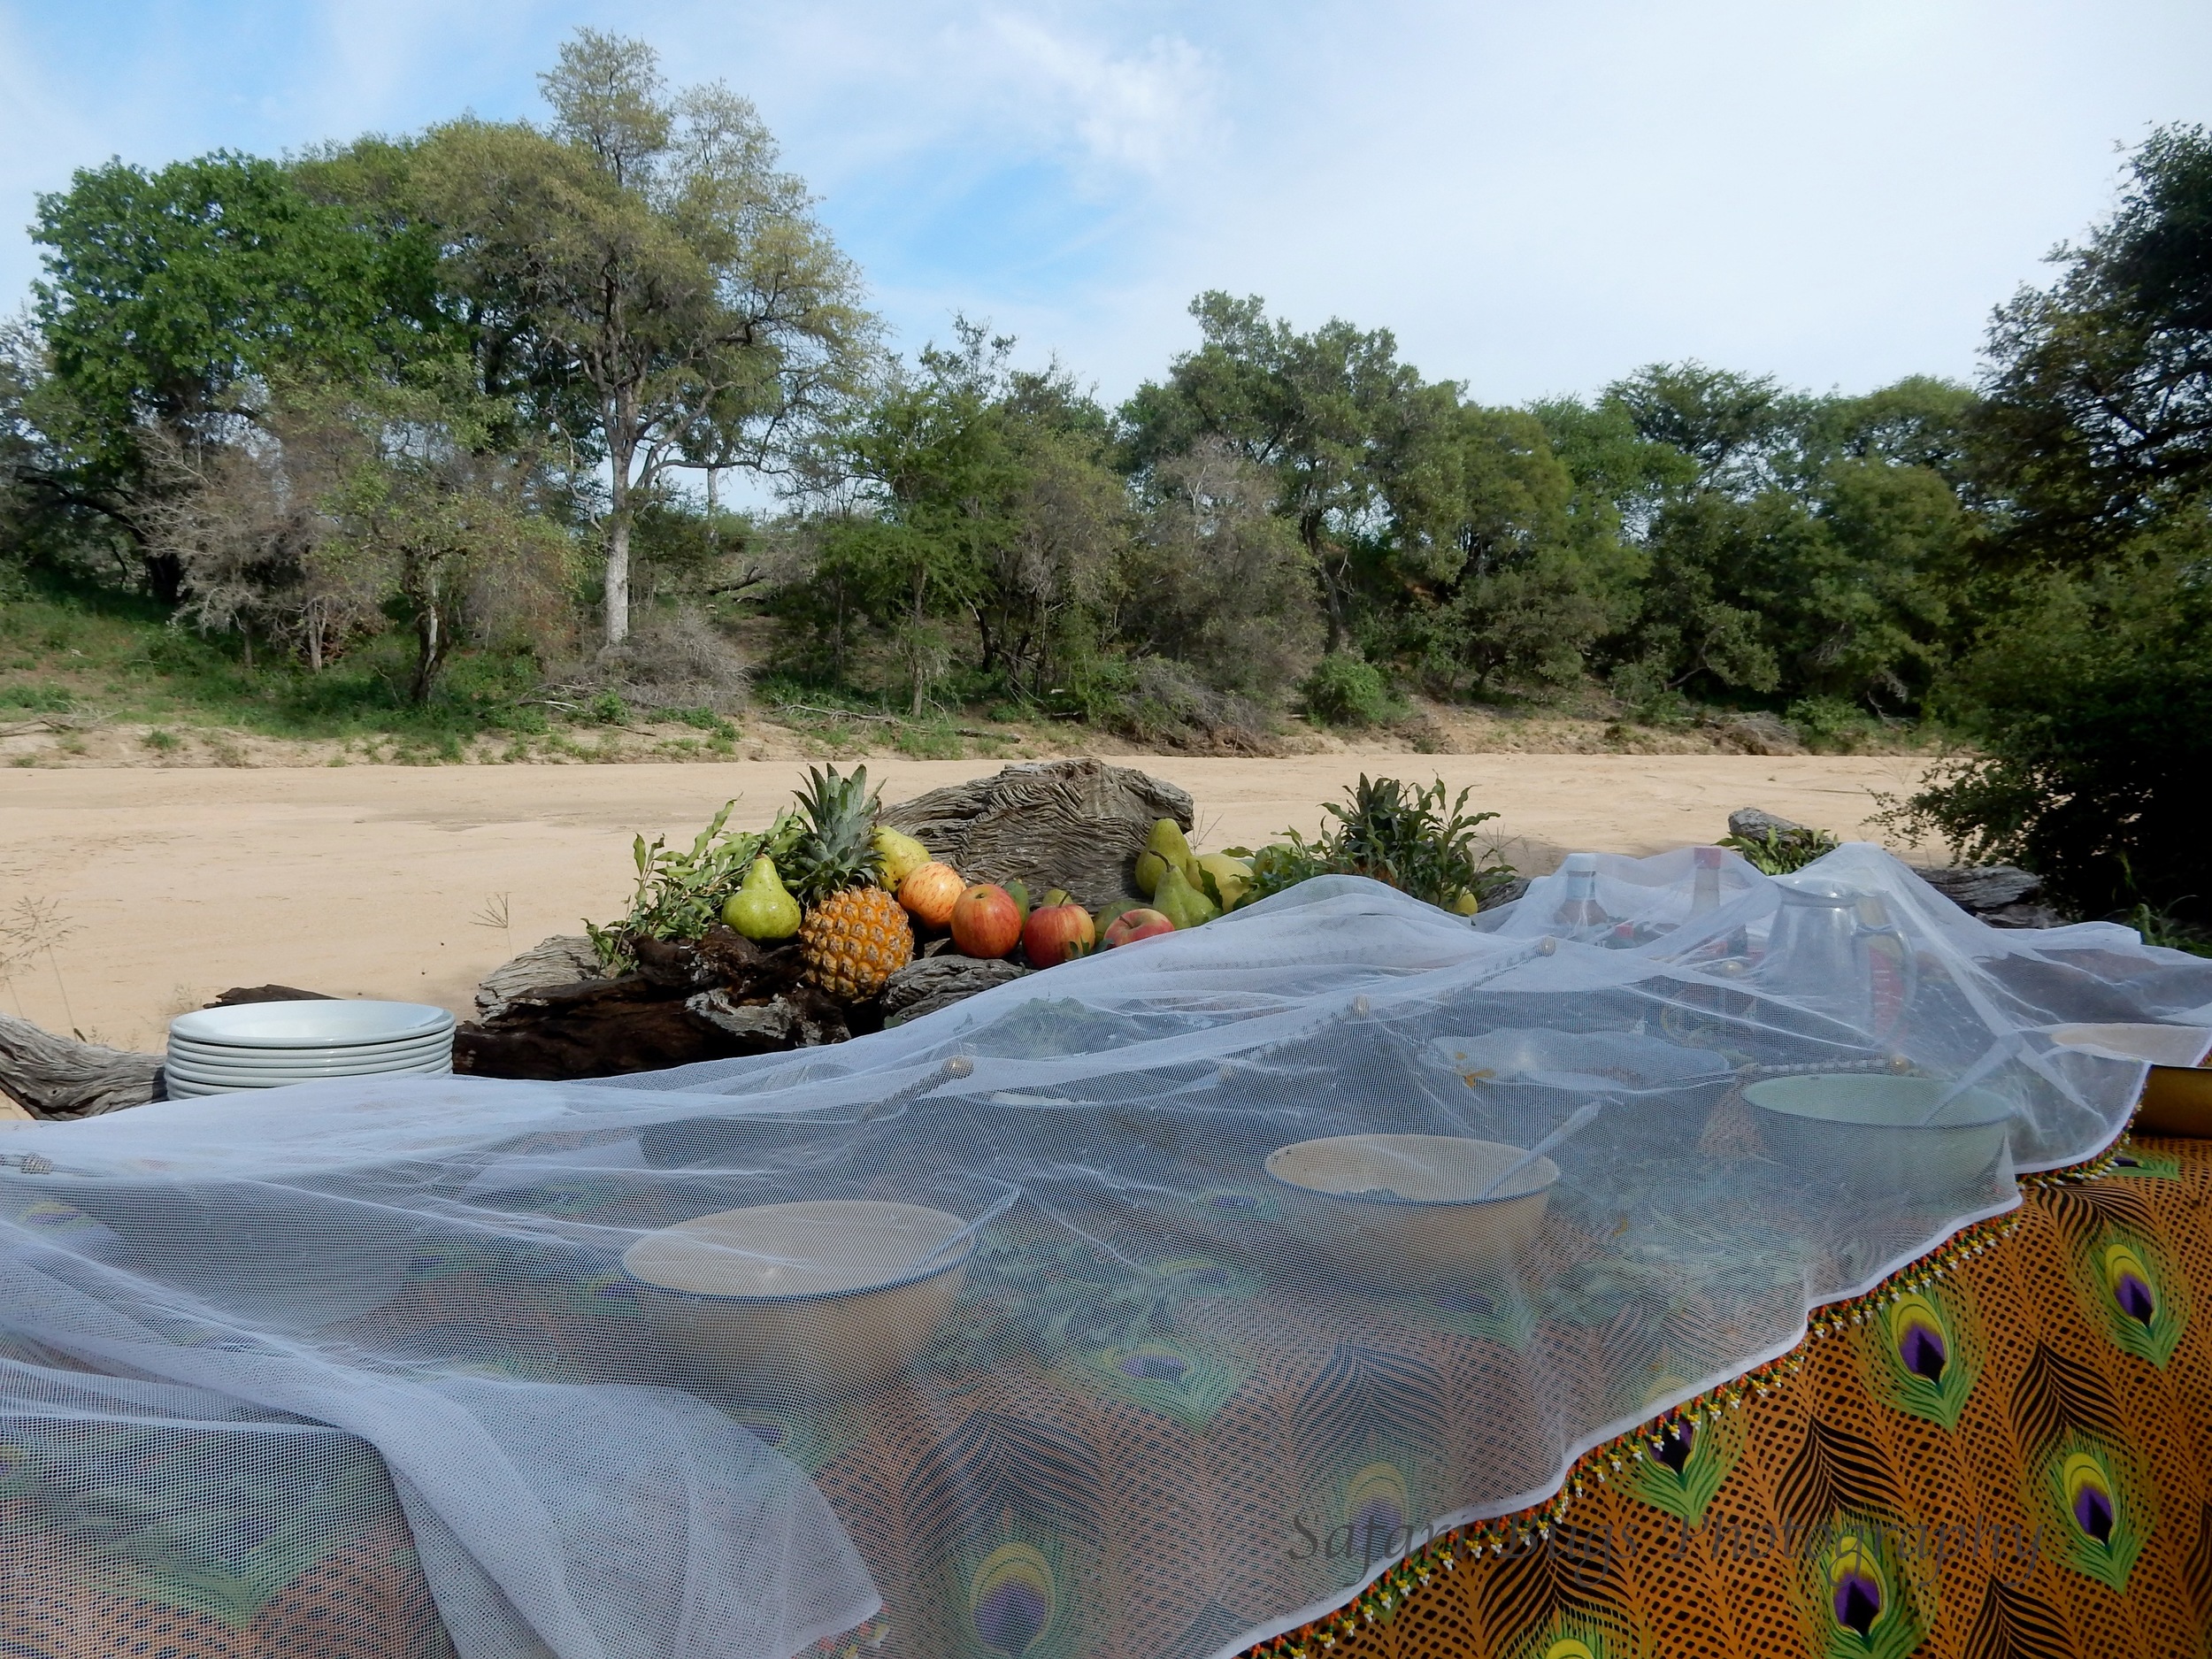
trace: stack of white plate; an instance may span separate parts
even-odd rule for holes
[[[432,1006],[378,1001],[319,1000],[257,1003],[208,1009],[180,1016],[171,1022],[165,1069],[167,1092],[173,1099],[275,1087],[324,1079],[392,1073],[449,1074],[456,1020],[448,1010]]]

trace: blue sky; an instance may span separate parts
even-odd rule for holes
[[[649,39],[673,82],[720,78],[757,101],[905,348],[943,334],[956,309],[1020,335],[1026,358],[1052,352],[1118,398],[1192,342],[1185,304],[1202,288],[1258,293],[1302,326],[1335,315],[1394,330],[1410,360],[1492,402],[1591,390],[1643,361],[1694,357],[1816,388],[1863,388],[1914,371],[1970,376],[1988,311],[2108,205],[2124,145],[2161,121],[2212,119],[2212,8],[2200,0],[1235,0],[991,4],[965,0],[647,0],[627,5],[416,0],[355,4],[0,0],[0,303],[15,303],[37,271],[27,236],[35,194],[113,154],[150,165],[222,146],[271,154],[371,129],[403,132],[467,108],[490,117],[540,115],[534,75],[583,23]]]

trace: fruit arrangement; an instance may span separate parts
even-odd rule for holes
[[[881,807],[863,765],[845,778],[833,767],[811,769],[795,803],[763,833],[728,831],[726,805],[686,853],[638,841],[639,888],[626,922],[591,933],[611,970],[625,967],[650,949],[639,941],[699,940],[716,919],[757,947],[794,949],[806,982],[841,1003],[864,1002],[881,994],[891,977],[926,951],[1047,969],[1167,933],[1195,928],[1312,875],[1340,871],[1370,875],[1462,913],[1472,913],[1484,889],[1511,872],[1477,856],[1474,829],[1491,815],[1467,816],[1463,796],[1448,807],[1441,783],[1409,794],[1394,780],[1361,780],[1348,805],[1329,806],[1339,828],[1316,843],[1294,834],[1255,853],[1239,848],[1199,855],[1175,818],[1156,819],[1129,873],[1142,899],[1117,902],[1094,914],[1057,888],[1034,900],[1021,882],[972,881],[917,840],[877,821]]]

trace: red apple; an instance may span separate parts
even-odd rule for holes
[[[952,865],[934,861],[916,867],[901,882],[896,895],[899,902],[918,923],[932,929],[942,929],[947,926],[965,884]]]
[[[1033,909],[1022,932],[1023,950],[1032,966],[1044,969],[1090,953],[1096,938],[1092,918],[1083,907],[1071,902]]]
[[[1142,939],[1174,931],[1174,925],[1169,918],[1156,910],[1141,907],[1123,911],[1107,928],[1104,937],[1105,948],[1112,949]]]
[[[951,910],[950,928],[955,947],[969,957],[996,959],[1008,956],[1022,938],[1023,924],[1020,911],[1011,895],[997,885],[984,883],[970,886],[960,896]]]

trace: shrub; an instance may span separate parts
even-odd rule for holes
[[[1855,704],[1842,698],[1817,696],[1793,701],[1787,708],[1786,719],[1811,743],[1847,745],[1866,733],[1869,724],[1866,714]]]
[[[2027,587],[1964,666],[1954,687],[1980,750],[1948,766],[1898,815],[1907,827],[1940,831],[1964,856],[2010,860],[2038,873],[2060,907],[2093,917],[2146,904],[2185,924],[2212,919],[2212,842],[2205,835],[2212,763],[2212,590],[2203,559],[2178,555],[2150,564],[2116,564],[2083,577],[2050,575]]]
[[[1337,824],[1311,842],[1297,831],[1285,831],[1285,840],[1254,854],[1254,898],[1264,897],[1320,874],[1356,874],[1378,880],[1432,904],[1454,909],[1469,897],[1484,901],[1512,882],[1514,869],[1496,857],[1496,848],[1480,844],[1476,831],[1497,813],[1465,813],[1470,788],[1451,801],[1442,780],[1413,790],[1394,778],[1371,780],[1363,775],[1345,803],[1325,804]]]
[[[626,707],[652,712],[703,710],[718,716],[743,706],[749,674],[736,649],[696,611],[680,607],[641,615],[629,639],[567,668],[557,677],[558,687],[586,695],[601,693],[618,699]]]
[[[1175,748],[1251,753],[1268,752],[1274,747],[1268,734],[1269,720],[1263,709],[1235,694],[1214,689],[1183,664],[1157,657],[1145,657],[1128,666],[1128,691],[1106,717],[1131,738]]]
[[[1323,657],[1299,687],[1308,717],[1328,726],[1370,726],[1387,724],[1402,711],[1391,696],[1381,672],[1363,660],[1343,653]]]

